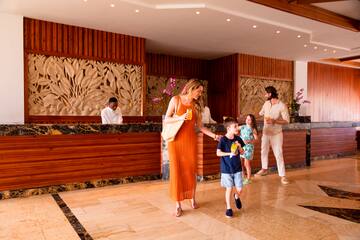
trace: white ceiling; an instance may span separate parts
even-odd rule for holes
[[[330,11],[335,12],[342,15],[355,19],[360,20],[360,1],[358,0],[347,0],[347,1],[327,2],[318,3],[312,4],[318,7],[329,10]]]
[[[22,15],[28,17],[119,33],[147,38],[146,47],[148,52],[161,53],[207,59],[211,59],[234,53],[241,53],[293,60],[316,60],[327,58],[351,56],[360,53],[360,33],[347,30],[263,6],[243,0],[98,0],[38,0],[0,0],[0,12]],[[199,16],[194,12],[200,11]],[[112,3],[116,7],[109,7]],[[254,24],[258,28],[252,28]],[[279,35],[275,32],[279,30]],[[134,12],[138,9],[139,13]],[[231,21],[227,22],[228,17]]]

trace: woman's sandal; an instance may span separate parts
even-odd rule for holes
[[[180,217],[182,214],[182,208],[181,207],[177,207],[176,210],[175,215],[176,217]]]

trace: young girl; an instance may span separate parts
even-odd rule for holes
[[[244,148],[244,153],[240,157],[244,159],[244,163],[246,171],[246,176],[243,181],[243,184],[247,184],[251,183],[251,167],[250,162],[253,158],[254,148],[254,143],[258,138],[257,126],[256,121],[254,115],[250,114],[248,114],[246,118],[245,125],[240,126],[240,136],[243,140],[245,144],[246,144]]]

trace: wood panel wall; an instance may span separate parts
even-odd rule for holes
[[[208,101],[211,112],[213,119],[219,122],[223,121],[223,116],[230,116],[237,117],[239,112],[237,99],[238,95],[238,89],[239,65],[238,61],[239,59],[238,54],[234,54],[229,56],[224,57],[210,61],[209,68],[209,74],[210,72],[208,87]]]
[[[300,166],[305,166],[306,162],[306,130],[298,130],[296,131],[283,131],[284,136],[283,151],[285,165]],[[217,174],[220,172],[220,161],[216,154],[217,142],[206,136],[200,134],[199,139],[199,144],[198,148],[199,154],[198,170],[198,174],[202,176]],[[261,169],[261,131],[259,135],[259,140],[255,144],[254,158],[251,163],[253,169]],[[269,167],[276,167],[276,161],[271,149],[270,147],[269,160]]]
[[[117,178],[129,176],[154,175],[160,175],[160,133],[124,133],[120,134],[107,134],[40,136],[18,136],[0,137],[0,191],[4,190],[45,186],[99,179]]]
[[[42,121],[43,117],[29,116],[28,107],[28,93],[27,70],[27,54],[31,53],[47,55],[104,61],[116,62],[126,64],[132,64],[145,66],[145,39],[126,35],[62,24],[28,18],[24,18],[24,80],[25,78],[24,90],[25,122],[30,123]],[[48,116],[49,123],[65,123],[73,121],[73,117],[61,116],[63,117],[55,116],[54,117]],[[145,101],[145,87],[143,93],[143,104]],[[146,74],[144,70],[143,77],[145,83]],[[79,118],[78,122],[82,122],[83,118]]]
[[[209,90],[208,99],[211,112],[215,120],[222,122],[222,116],[229,116],[238,117],[240,113],[238,100],[240,97],[239,77],[249,77],[273,80],[293,81],[293,61],[275,59],[243,54],[236,54],[209,61]]]
[[[25,53],[35,53],[47,55],[61,56],[97,60],[136,64],[145,64],[145,39],[126,35],[85,28],[56,23],[28,18],[24,18],[24,45]]]
[[[279,80],[293,81],[293,61],[284,60],[265,57],[249,55],[245,54],[239,54],[239,75],[246,77],[253,77],[266,79]]]
[[[323,156],[328,156],[341,154],[344,155],[348,155],[355,154],[357,149],[356,134],[356,128],[320,128],[318,129],[311,129],[311,158]]]
[[[147,75],[163,76],[167,77],[174,76],[180,78],[197,78],[203,80],[207,80],[208,78],[207,69],[208,71],[208,62],[209,61],[205,60],[183,57],[166,55],[162,54],[147,53],[146,56]]]
[[[308,65],[308,100],[312,101],[308,106],[310,110],[311,117],[313,122],[340,121],[360,121],[360,69],[351,68],[310,62]]]

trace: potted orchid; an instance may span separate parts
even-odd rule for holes
[[[152,99],[153,103],[157,104],[166,99],[165,103],[167,104],[168,102],[168,98],[173,96],[176,86],[176,78],[174,77],[170,77],[168,82],[166,86],[161,92],[161,96],[157,97],[156,97]]]
[[[290,114],[294,116],[299,116],[299,111],[302,104],[310,103],[311,102],[302,98],[304,98],[303,93],[304,95],[304,90],[302,87],[297,93],[296,91],[295,98],[291,100],[289,108],[290,110]]]

